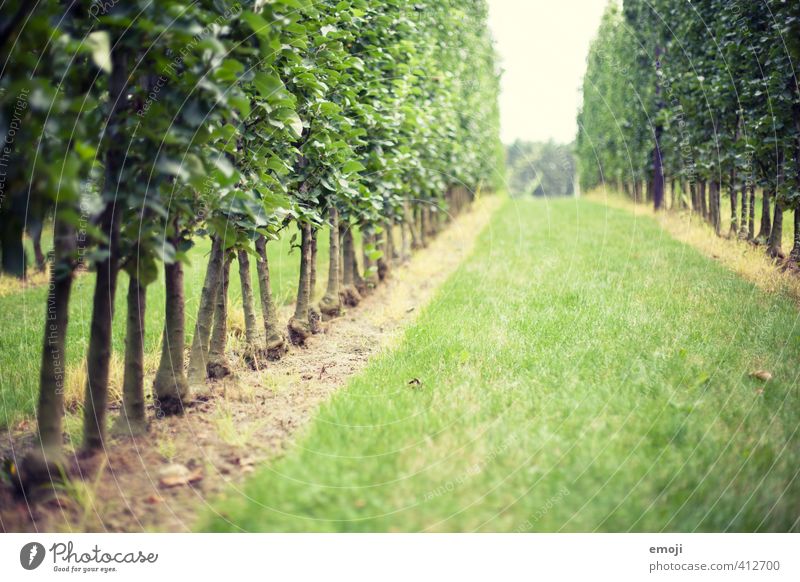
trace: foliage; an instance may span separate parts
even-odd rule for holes
[[[506,160],[510,190],[515,195],[554,196],[570,195],[574,194],[575,162],[572,144],[568,145],[557,144],[551,141],[543,143],[534,143],[517,140],[507,148]]]
[[[677,0],[625,0],[621,11],[611,3],[589,54],[579,121],[577,149],[582,185],[588,188],[606,180],[622,184],[652,180],[654,139],[658,127],[664,130],[660,139],[665,175],[690,183],[711,181],[736,190],[751,183],[775,191],[786,207],[800,207],[800,96],[793,67],[800,59],[800,4],[778,0],[755,2],[702,0],[689,3]]]

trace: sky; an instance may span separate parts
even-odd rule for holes
[[[596,35],[607,0],[489,0],[490,12],[490,24],[504,70],[501,95],[502,137],[506,144],[518,138],[530,141],[546,141],[550,139],[563,143],[571,142],[577,134],[576,115],[580,100],[580,89],[586,66],[586,57],[590,43]]]

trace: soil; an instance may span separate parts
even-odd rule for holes
[[[478,200],[471,211],[460,216],[404,265],[394,267],[388,279],[366,295],[357,307],[344,310],[341,317],[321,324],[321,333],[307,338],[303,347],[290,347],[286,355],[254,372],[243,358],[230,357],[230,363],[239,362],[230,377],[211,383],[211,398],[187,408],[184,415],[151,421],[149,432],[143,437],[114,438],[108,450],[88,461],[73,459],[73,472],[80,476],[65,486],[48,487],[48,492],[36,499],[15,494],[6,483],[0,490],[0,530],[5,531],[78,531],[123,532],[156,531],[191,532],[199,516],[220,492],[241,483],[259,465],[286,453],[313,417],[317,408],[379,353],[391,348],[439,287],[471,251],[478,236],[502,201],[496,196]],[[0,448],[1,457],[14,459],[34,443],[33,426],[12,435]],[[282,321],[289,321],[291,308],[281,310]]]

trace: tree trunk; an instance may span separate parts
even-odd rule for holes
[[[219,285],[217,289],[216,301],[209,351],[207,370],[208,377],[214,379],[220,379],[228,376],[231,372],[226,356],[227,340],[227,308],[230,277],[230,269],[233,256],[229,254],[224,258]]]
[[[794,221],[793,246],[789,256],[790,260],[797,266],[800,262],[800,208],[795,208],[793,213]]]
[[[248,252],[240,249],[237,253],[237,261],[239,266],[239,270],[245,326],[245,335],[248,351],[254,354],[257,349],[258,336],[254,303],[254,299]]]
[[[107,140],[106,171],[103,197],[105,205],[100,219],[100,230],[109,240],[100,247],[108,255],[96,265],[97,273],[93,301],[91,328],[87,359],[87,378],[84,407],[84,429],[83,450],[89,454],[105,446],[106,421],[113,312],[119,266],[119,241],[122,209],[117,207],[123,185],[122,171],[126,150],[124,135],[127,112],[124,96],[127,80],[127,56],[124,49],[115,50],[111,53],[112,71],[109,80],[109,100],[111,108],[104,138]]]
[[[669,180],[670,189],[671,205],[671,209],[674,210],[678,208],[678,194],[677,190],[675,186],[675,180]],[[666,178],[665,179],[665,183],[667,183]]]
[[[721,234],[721,211],[720,184],[713,180],[709,185],[709,198],[711,206],[710,210],[712,225],[714,228],[715,232],[719,237]]]
[[[783,259],[785,256],[782,249],[783,227],[783,204],[779,196],[776,195],[774,207],[773,223],[768,240],[768,245],[767,252],[770,257]]]
[[[382,254],[377,260],[377,269],[379,280],[382,281],[388,276],[391,268],[391,258],[393,252],[391,238],[391,225],[388,221],[383,224],[383,233],[379,240],[380,241],[379,248]]]
[[[37,270],[41,272],[44,271],[46,264],[46,259],[42,250],[41,240],[44,226],[44,217],[36,217],[29,220],[28,231],[29,235],[32,241]]]
[[[309,267],[310,268],[309,283],[310,287],[309,304],[310,309],[316,295],[317,285],[317,265],[318,245],[317,243],[318,233],[317,229],[312,228],[311,233],[311,251]]]
[[[403,206],[404,210],[404,217],[411,240],[411,249],[416,250],[422,247],[419,231],[415,220],[414,213],[408,200],[404,200]]]
[[[189,386],[184,369],[185,325],[185,306],[182,263],[178,261],[171,264],[165,264],[165,284],[166,290],[165,313],[165,324],[163,333],[161,358],[153,385],[154,403],[157,418],[183,412],[190,396]]]
[[[145,433],[147,428],[145,413],[144,374],[144,333],[146,305],[146,289],[135,276],[130,275],[127,298],[127,320],[125,346],[123,392],[123,400],[121,412],[115,423],[115,434],[135,436]]]
[[[741,191],[741,203],[739,225],[739,238],[746,239],[748,231],[748,218],[749,214],[747,188],[746,184],[743,184]]]
[[[224,253],[222,238],[215,235],[212,239],[212,244],[200,298],[197,317],[192,340],[188,374],[188,380],[194,392],[202,394],[207,392],[206,383],[207,375],[208,353],[214,311],[219,285]]]
[[[751,184],[749,188],[748,221],[747,240],[754,241],[755,237],[754,231],[755,213],[755,185]]]
[[[661,144],[661,140],[663,132],[663,127],[660,122],[657,122],[655,127],[654,136],[653,163],[653,202],[655,211],[661,209],[664,205],[664,183],[663,162]],[[662,96],[662,90],[660,77],[657,77],[655,90],[656,110],[655,118],[660,118],[659,113],[663,107]],[[661,60],[662,50],[660,46],[656,46],[655,51],[656,67],[660,75],[661,67]]]
[[[330,234],[329,267],[327,287],[326,292],[320,303],[320,309],[322,316],[326,319],[332,319],[339,316],[341,312],[341,304],[339,282],[339,260],[340,256],[339,241],[339,222],[338,211],[335,206],[331,205],[329,212],[330,220]]]
[[[422,248],[427,247],[428,243],[427,236],[427,224],[425,208],[425,203],[419,203],[417,208],[418,218],[418,230],[420,237],[420,244]]]
[[[278,360],[286,352],[285,339],[278,322],[277,309],[272,295],[270,278],[268,257],[266,247],[266,238],[262,234],[256,241],[256,251],[259,256],[259,260],[257,264],[257,269],[259,284],[260,297],[265,334],[265,344],[268,359]]]
[[[701,215],[706,221],[710,221],[709,212],[709,206],[706,201],[706,181],[700,181],[696,184],[698,191],[698,195],[700,206],[700,211]]]
[[[341,291],[342,301],[345,305],[352,307],[358,305],[361,299],[357,286],[356,273],[357,275],[357,263],[354,240],[352,231],[349,226],[345,226],[342,239],[343,247],[343,286]]]
[[[762,211],[760,225],[760,229],[756,239],[757,244],[765,244],[770,237],[771,230],[770,199],[771,194],[768,190],[764,190],[762,194]]]
[[[732,182],[730,188],[731,212],[730,216],[731,218],[731,222],[729,232],[731,237],[735,237],[738,233],[737,212],[738,207],[737,196],[735,185],[733,182],[733,175],[732,178]]]
[[[9,210],[0,215],[0,222],[3,226],[0,229],[0,267],[3,273],[20,278],[24,278],[26,274],[26,258],[23,239],[24,235],[24,227],[21,220],[10,215],[14,211]]]
[[[55,237],[48,291],[44,335],[40,373],[40,386],[37,413],[39,447],[35,447],[24,457],[19,470],[19,477],[23,488],[49,483],[64,473],[63,440],[64,388],[66,357],[66,342],[69,314],[69,303],[74,276],[72,255],[76,247],[76,233],[72,226],[57,219],[55,226]]]
[[[314,300],[317,295],[317,280],[318,246],[318,237],[319,231],[312,227],[311,236],[311,252],[309,282],[309,303],[308,307],[309,317],[309,323],[312,334],[317,334],[321,332],[321,328],[320,324],[322,316],[315,303]]]
[[[301,224],[301,255],[297,297],[294,316],[290,320],[288,326],[290,341],[296,345],[303,345],[311,334],[311,328],[309,322],[310,287],[312,249],[311,242],[312,236],[310,224]]]
[[[362,253],[364,265],[364,277],[367,288],[374,288],[378,282],[377,263],[369,257],[368,248],[377,249],[377,236],[373,233],[368,233],[365,229],[362,233]]]

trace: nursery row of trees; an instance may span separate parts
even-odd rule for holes
[[[800,3],[781,0],[647,0],[624,0],[621,11],[615,3],[610,5],[589,54],[579,121],[577,152],[582,185],[587,189],[607,181],[636,200],[651,200],[657,209],[665,206],[665,186],[671,185],[673,205],[688,207],[703,216],[721,234],[721,196],[730,198],[730,234],[767,245],[769,254],[782,257],[783,211],[794,210],[795,238],[790,258],[800,261],[800,97],[797,76],[800,59]],[[762,189],[762,219],[758,228],[755,224],[756,189]]]
[[[282,357],[288,340],[301,345],[314,331],[320,318],[333,318],[386,275],[395,260],[427,242],[451,215],[469,203],[473,191],[494,186],[503,154],[498,135],[498,74],[484,0],[383,0],[258,0],[253,2],[154,0],[37,3],[11,0],[0,20],[0,128],[5,134],[2,183],[3,268],[19,273],[26,261],[20,240],[25,225],[53,223],[54,242],[41,369],[38,426],[41,444],[20,467],[21,476],[33,482],[52,479],[62,459],[64,356],[71,286],[77,270],[88,266],[96,277],[87,360],[83,450],[89,454],[105,446],[112,316],[118,275],[123,269],[129,276],[122,412],[116,425],[132,435],[146,429],[143,329],[148,289],[163,268],[166,299],[161,360],[152,386],[155,415],[180,413],[189,402],[206,394],[208,378],[224,375],[228,284],[234,259],[241,277],[248,357],[253,363]],[[279,321],[270,286],[267,245],[291,225],[298,227],[301,262],[296,308],[288,324]],[[182,266],[195,240],[210,237],[211,250],[191,342],[187,345]],[[328,289],[318,306],[311,303],[319,233],[331,236]],[[253,263],[257,272],[258,290],[250,284]]]

